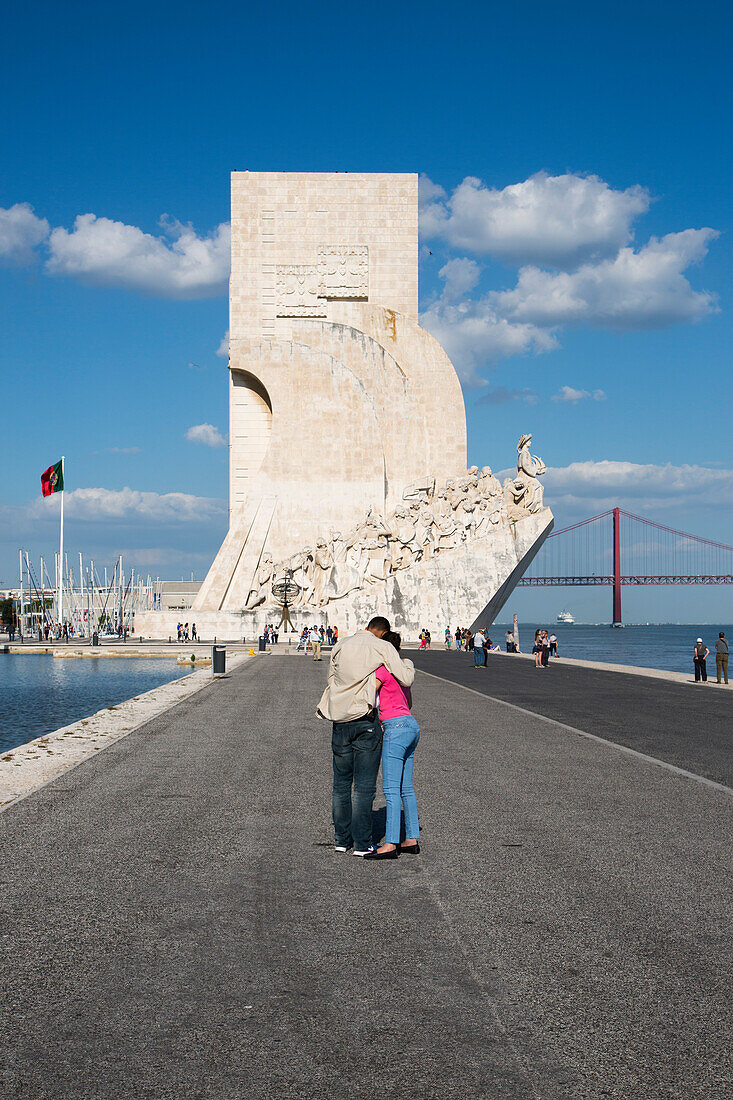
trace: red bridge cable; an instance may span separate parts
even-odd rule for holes
[[[733,552],[733,546],[732,546],[680,531],[644,518],[628,512],[619,508],[621,514],[631,519],[665,532],[705,544],[720,549]],[[572,526],[555,533],[549,537],[554,537],[555,534],[561,534],[574,529]],[[599,515],[591,519],[596,519],[601,518]],[[608,512],[600,515],[607,515],[612,513]],[[593,521],[587,520],[586,523]]]

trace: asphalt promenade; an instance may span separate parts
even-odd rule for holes
[[[547,669],[536,669],[533,662],[504,654],[490,653],[484,669],[475,669],[473,654],[453,651],[434,650],[409,653],[417,667],[455,683],[614,742],[733,788],[733,689],[713,683],[676,683],[636,674],[611,672],[598,668],[583,668],[553,658]]]
[[[236,670],[0,815],[0,1029],[3,1036],[0,1094],[9,1100],[152,1098],[471,1098],[723,1100],[732,1094],[731,1022],[733,796],[432,676],[417,675],[414,709],[423,731],[414,772],[423,828],[424,855],[376,865],[332,852],[329,729],[312,716],[327,666],[307,659],[269,655]],[[374,832],[384,827],[383,799],[377,797]]]

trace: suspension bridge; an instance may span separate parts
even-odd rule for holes
[[[549,536],[540,554],[518,583],[518,587],[585,586],[612,586],[612,624],[622,626],[621,591],[623,585],[694,585],[733,584],[733,546],[679,531],[616,507],[555,532]]]

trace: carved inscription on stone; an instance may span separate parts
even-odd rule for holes
[[[349,246],[325,245],[318,248],[319,295],[327,299],[368,299],[369,267],[368,246]]]
[[[285,265],[277,264],[276,269],[276,303],[277,317],[327,317],[327,307],[325,299],[319,296],[319,276],[316,264],[295,264]]]

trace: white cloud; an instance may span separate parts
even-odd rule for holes
[[[49,232],[49,224],[46,219],[37,217],[29,203],[20,203],[7,208],[0,208],[0,262],[10,264],[24,264],[32,261],[35,248],[45,240]]]
[[[442,345],[454,364],[461,380],[468,385],[478,385],[484,381],[479,372],[484,365],[519,354],[529,352],[541,353],[557,347],[554,335],[549,331],[530,324],[512,323],[501,317],[492,309],[487,299],[478,299],[455,304],[438,300],[421,315],[420,322]]]
[[[567,385],[563,385],[557,394],[553,395],[552,400],[556,402],[568,402],[574,404],[584,399],[591,398],[596,401],[606,401],[606,395],[603,390],[597,389],[592,392],[582,389],[577,389]]]
[[[227,330],[216,352],[216,355],[223,358],[229,358],[229,330]]]
[[[698,230],[691,229],[653,239],[640,249],[623,248],[615,257],[596,264],[585,264],[573,273],[551,273],[535,267],[522,268],[514,290],[490,293],[490,302],[498,314],[512,321],[548,327],[582,323],[616,329],[654,328],[676,323],[698,321],[717,308],[714,294],[694,291],[682,273],[688,266],[701,260],[707,253],[709,243],[718,236],[716,231],[705,228]]]
[[[218,499],[199,497],[184,493],[163,493],[135,490],[126,487],[120,490],[112,490],[104,488],[81,488],[65,492],[65,517],[79,522],[93,522],[101,520],[113,520],[129,522],[145,521],[156,524],[177,524],[200,523],[220,518],[226,510],[226,503]],[[37,498],[29,507],[31,518],[46,519],[58,506],[53,498]]]
[[[443,187],[433,182],[424,172],[419,178],[418,196],[420,208],[446,196],[446,193]]]
[[[546,501],[553,508],[562,506],[566,510],[578,511],[584,509],[589,514],[623,504],[631,510],[644,514],[650,510],[677,509],[677,517],[692,507],[712,507],[717,509],[733,505],[733,470],[705,467],[697,465],[641,464],[624,461],[603,460],[576,462],[564,467],[549,467],[544,479]],[[679,519],[671,525],[685,527]]]
[[[517,401],[522,401],[531,405],[536,405],[539,399],[538,394],[529,388],[511,388],[501,385],[488,390],[476,401],[474,405],[497,405]]]
[[[567,385],[563,385],[557,394],[553,395],[552,400],[558,402],[566,402],[575,403],[590,396],[589,391],[577,389]]]
[[[587,260],[613,255],[633,238],[632,221],[649,209],[650,197],[646,189],[637,185],[622,191],[615,190],[598,177],[568,174],[553,177],[541,171],[524,181],[499,189],[488,187],[477,178],[468,177],[444,200],[430,179],[420,186],[426,199],[420,215],[420,228],[424,237],[442,238],[453,247],[493,256],[513,264],[538,264],[570,269]]]
[[[230,266],[230,226],[222,223],[208,237],[199,237],[191,226],[164,218],[160,220],[164,231],[161,236],[153,236],[134,226],[89,213],[77,216],[72,232],[62,228],[53,229],[49,239],[50,254],[46,269],[53,274],[70,275],[90,284],[121,287],[159,296],[182,299],[213,296],[226,293]]]
[[[204,423],[190,427],[185,434],[186,439],[192,442],[199,443],[214,448],[223,447],[227,445],[224,438],[216,427],[207,423]]]
[[[447,262],[439,271],[439,275],[445,282],[442,298],[446,301],[454,301],[473,290],[478,282],[480,275],[479,265],[475,261],[464,258],[455,258]]]
[[[557,346],[553,334],[534,325],[510,322],[498,315],[491,305],[489,297],[455,302],[456,285],[470,285],[478,276],[478,266],[473,261],[461,259],[448,262],[439,273],[445,280],[444,292],[420,315],[420,322],[442,345],[451,359],[462,381],[469,386],[482,384],[484,380],[479,373],[482,365],[528,351],[540,352],[549,350]]]

